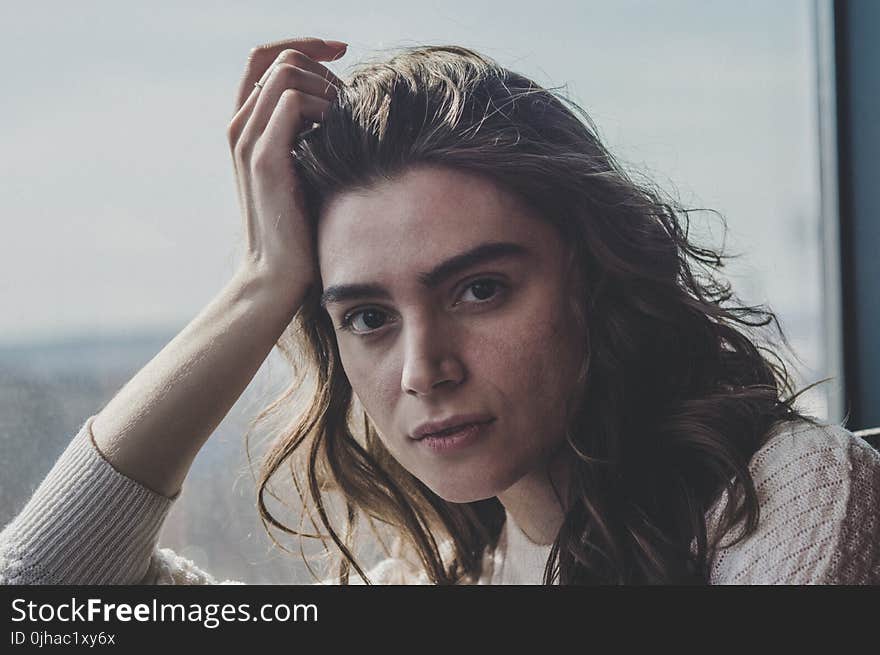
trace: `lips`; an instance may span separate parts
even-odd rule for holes
[[[411,434],[411,438],[415,440],[419,440],[427,436],[441,434],[445,432],[451,432],[457,429],[468,425],[490,423],[496,419],[492,416],[484,414],[468,414],[452,416],[446,419],[424,423],[415,428]]]

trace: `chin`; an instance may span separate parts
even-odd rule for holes
[[[448,503],[463,504],[470,503],[479,501],[494,497],[498,494],[489,494],[472,494],[468,495],[454,494],[444,494],[446,495],[436,494]]]
[[[498,495],[497,490],[493,487],[488,489],[484,484],[471,488],[460,486],[454,488],[447,485],[431,485],[426,482],[425,484],[438,496],[445,501],[452,503],[457,503],[461,504],[474,502],[494,497]]]

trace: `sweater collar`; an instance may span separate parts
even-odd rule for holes
[[[549,557],[553,544],[542,545],[534,542],[516,525],[509,513],[505,510],[505,521],[499,540],[499,549],[502,555],[499,562],[500,571],[496,574],[494,584],[513,585],[519,584],[538,585],[542,584],[544,567]]]

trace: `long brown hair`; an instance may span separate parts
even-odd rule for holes
[[[708,582],[710,554],[727,531],[744,519],[743,538],[756,529],[759,506],[748,462],[778,423],[796,420],[819,422],[795,409],[792,382],[782,358],[759,343],[758,329],[773,322],[784,344],[790,348],[775,315],[763,306],[744,306],[714,273],[728,256],[689,240],[689,212],[649,182],[636,182],[603,146],[587,113],[564,96],[461,46],[409,47],[388,60],[364,63],[351,75],[323,121],[301,135],[294,146],[292,164],[300,175],[310,216],[315,223],[328,200],[339,193],[375,185],[419,164],[442,165],[484,176],[517,195],[557,229],[570,250],[579,282],[570,305],[585,345],[576,392],[565,404],[567,422],[566,445],[575,461],[563,504],[567,511],[544,573],[546,584]],[[414,554],[429,581],[444,585],[474,580],[482,574],[483,552],[496,546],[505,514],[498,498],[456,505],[440,498],[392,458],[357,401],[341,364],[332,323],[317,301],[321,290],[313,289],[277,345],[295,372],[294,382],[257,417],[254,424],[273,414],[279,421],[276,439],[260,470],[258,505],[264,524],[294,535],[330,537],[336,546],[339,582],[348,583],[351,567],[367,579],[355,553],[356,525],[364,519],[378,536],[383,526]],[[265,504],[269,482],[286,464],[313,526],[315,510],[326,535],[310,535],[285,525]],[[726,488],[729,500],[715,540],[707,539],[705,513]],[[310,400],[300,412],[292,408],[310,376],[314,386]],[[331,512],[334,492],[342,504],[343,528]]]

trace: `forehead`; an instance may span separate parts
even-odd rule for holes
[[[516,196],[481,176],[438,166],[422,166],[408,171],[399,177],[368,190],[342,194],[333,199],[325,208],[318,225],[318,257],[324,286],[346,282],[377,280],[381,277],[426,270],[430,265],[487,241],[511,241],[530,245],[538,252],[552,250],[555,233],[550,225],[534,216]]]

